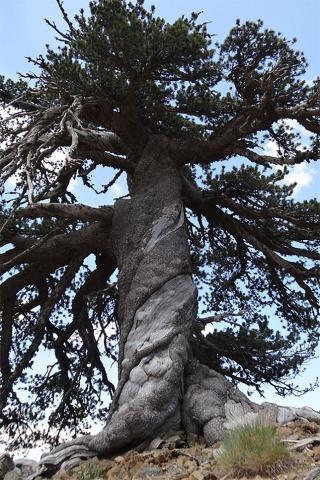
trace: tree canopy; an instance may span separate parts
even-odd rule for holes
[[[64,32],[48,19],[61,45],[56,51],[47,46],[47,54],[30,60],[35,72],[23,74],[18,82],[0,76],[0,101],[5,113],[1,126],[0,175],[3,195],[0,206],[1,274],[1,371],[0,424],[15,446],[28,445],[39,439],[56,439],[62,431],[78,432],[89,427],[91,419],[103,419],[107,410],[106,395],[115,392],[106,366],[117,359],[117,283],[112,276],[118,269],[109,235],[113,212],[112,204],[96,207],[80,204],[69,184],[77,176],[86,188],[100,194],[91,176],[98,167],[108,179],[110,169],[114,174],[112,181],[103,182],[102,193],[106,193],[122,173],[127,176],[129,196],[132,178],[140,153],[151,134],[165,137],[171,155],[181,170],[194,278],[201,295],[201,314],[193,330],[192,349],[196,358],[234,381],[262,391],[264,384],[272,384],[281,395],[298,390],[292,379],[313,355],[319,340],[320,204],[317,200],[298,202],[292,197],[294,186],[283,183],[289,167],[319,159],[320,107],[319,78],[310,83],[303,80],[307,65],[304,55],[279,33],[264,28],[262,21],[237,23],[222,44],[215,44],[198,12],[170,23],[156,15],[155,9],[146,10],[142,1],[100,0],[90,2],[90,14],[87,18],[82,10],[71,22],[60,0],[56,0],[67,27]],[[303,127],[309,136],[309,145],[305,146],[295,125]],[[276,146],[277,156],[264,153],[269,140]],[[279,320],[277,331],[270,324],[270,316]],[[203,330],[210,321],[214,326],[207,335]],[[7,182],[14,176],[14,188]],[[48,365],[42,364],[45,351]]]

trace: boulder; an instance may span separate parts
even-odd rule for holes
[[[9,454],[5,453],[0,456],[0,480],[4,480],[3,479],[7,472],[8,472],[14,469],[15,467],[13,460]]]
[[[23,478],[23,476],[21,470],[18,468],[16,467],[12,470],[11,470],[5,474],[4,479],[5,480],[22,480]]]
[[[22,458],[23,459],[15,459],[14,462],[15,466],[20,470],[23,478],[25,478],[29,476],[34,474],[38,469],[38,464],[35,460]]]

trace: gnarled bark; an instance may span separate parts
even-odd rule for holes
[[[257,406],[231,384],[221,375],[194,361],[189,344],[197,311],[197,292],[192,280],[187,234],[181,197],[182,183],[180,172],[171,158],[165,138],[153,137],[146,146],[135,172],[133,180],[133,193],[131,198],[117,201],[115,205],[112,228],[114,249],[119,267],[119,294],[118,317],[121,335],[119,359],[119,381],[105,428],[96,436],[83,437],[66,446],[61,446],[52,454],[43,458],[42,462],[46,465],[60,464],[64,458],[94,454],[105,455],[141,445],[146,447],[156,438],[174,430],[183,430],[203,435],[209,445],[221,439],[240,417],[246,419],[253,417],[262,409],[276,421],[285,416],[281,408],[271,405]],[[319,420],[320,414],[305,412]],[[298,416],[297,410],[290,413]]]
[[[121,334],[119,370],[119,383],[112,403],[109,422],[105,429],[90,442],[90,447],[102,453],[137,445],[142,442],[150,441],[164,429],[169,430],[180,426],[184,371],[189,357],[189,338],[196,315],[197,303],[196,289],[192,282],[186,229],[181,198],[181,181],[179,172],[167,152],[164,139],[153,139],[147,146],[137,167],[133,181],[134,191],[131,200],[121,200],[116,203],[113,224],[113,239],[120,272],[118,285],[120,298],[118,312]]]

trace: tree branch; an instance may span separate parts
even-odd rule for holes
[[[41,203],[17,210],[13,215],[17,218],[30,218],[34,219],[39,217],[46,218],[58,217],[59,218],[65,218],[71,220],[79,220],[86,222],[102,221],[106,224],[110,226],[111,224],[113,213],[113,208],[110,206],[104,206],[101,208],[94,208],[86,205],[80,204]]]
[[[237,219],[233,216],[226,213],[221,209],[217,207],[217,202],[206,198],[205,193],[198,189],[188,180],[184,178],[184,190],[186,197],[186,206],[191,209],[194,213],[204,215],[209,223],[217,226],[230,233],[236,239],[241,238],[257,250],[263,253],[269,264],[276,268],[281,269],[292,276],[300,287],[305,291],[306,296],[312,305],[316,305],[317,301],[309,286],[305,283],[305,279],[310,278],[320,278],[320,269],[308,269],[297,263],[284,258],[278,253],[283,253],[286,255],[294,255],[299,253],[301,257],[309,257],[307,250],[293,248],[291,251],[290,245],[282,244],[280,239],[276,238],[274,239],[270,232],[263,231],[261,226],[253,226]]]
[[[278,157],[267,155],[261,155],[249,149],[245,149],[239,148],[238,150],[236,149],[234,153],[245,157],[249,160],[256,164],[264,166],[269,166],[270,164],[283,166],[286,165],[295,165],[307,161],[314,160],[318,160],[320,155],[318,151],[309,150],[301,151],[297,151],[295,155],[287,158],[283,157]]]
[[[13,384],[27,366],[34,356],[42,341],[45,331],[46,324],[53,309],[67,288],[82,264],[83,258],[74,260],[74,258],[67,267],[61,279],[57,284],[50,296],[41,308],[38,320],[33,329],[34,331],[34,337],[30,345],[13,372],[4,384],[0,396],[0,411],[3,409],[8,395],[12,388]]]
[[[60,267],[69,263],[71,258],[77,255],[85,257],[91,253],[99,253],[111,249],[111,243],[106,226],[100,223],[94,223],[79,230],[54,236],[53,238],[48,239],[45,243],[35,250],[28,250],[19,255],[17,259],[17,264],[26,263],[30,265],[22,271],[4,281],[1,286],[1,301],[5,301],[8,297],[36,280],[38,276],[46,275]],[[2,272],[7,270],[2,264]],[[10,269],[14,265],[10,265]]]

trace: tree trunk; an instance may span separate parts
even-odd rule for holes
[[[125,448],[149,441],[163,432],[181,428],[182,409],[184,390],[184,372],[190,356],[189,339],[197,311],[197,292],[192,280],[187,234],[181,195],[182,188],[180,175],[169,155],[165,138],[153,137],[146,147],[135,171],[132,199],[116,201],[113,225],[113,242],[119,268],[118,288],[119,292],[118,318],[120,325],[119,381],[111,408],[110,419],[106,427],[92,442],[91,446],[102,453]]]
[[[191,356],[190,339],[197,312],[197,290],[192,280],[188,240],[181,194],[182,187],[179,171],[170,156],[165,137],[154,137],[150,139],[137,166],[133,180],[133,192],[130,199],[123,199],[116,202],[113,224],[113,242],[119,268],[118,286],[119,290],[118,318],[120,326],[119,381],[105,428],[96,436],[83,438],[70,443],[75,447],[58,447],[55,452],[42,460],[44,464],[60,464],[66,457],[79,456],[87,448],[94,454],[106,455],[141,445],[146,448],[156,437],[165,438],[168,433],[179,430],[196,433],[204,436],[208,444],[221,440],[227,429],[232,427],[237,420],[254,417],[262,408],[276,420],[289,418],[274,405],[259,406],[251,402],[221,375],[200,364]],[[287,409],[293,417],[299,409]]]

